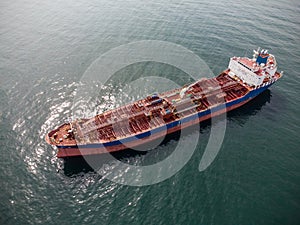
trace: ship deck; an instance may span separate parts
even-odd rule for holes
[[[165,125],[171,122],[182,119],[195,113],[204,111],[215,106],[232,101],[245,95],[250,90],[240,82],[232,78],[228,75],[228,71],[225,71],[217,77],[209,79],[204,78],[192,84],[176,89],[159,94],[154,94],[145,98],[112,110],[100,114],[90,119],[78,120],[65,124],[48,134],[48,142],[54,145],[66,146],[79,145],[98,143],[105,143],[140,134]]]

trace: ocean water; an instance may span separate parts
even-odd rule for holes
[[[299,98],[300,44],[300,1],[247,1],[231,0],[147,1],[129,0],[53,1],[22,0],[14,1],[2,0],[0,19],[0,148],[0,224],[202,224],[300,224],[300,142],[299,138],[300,112]],[[156,184],[138,187],[118,184],[107,179],[96,172],[82,159],[64,161],[55,157],[56,149],[46,144],[44,138],[46,133],[72,116],[74,97],[85,72],[98,57],[119,46],[146,40],[153,40],[173,43],[188,49],[204,60],[214,75],[225,69],[231,56],[243,56],[259,46],[267,49],[276,56],[280,71],[284,71],[283,78],[251,102],[241,108],[227,114],[225,136],[220,150],[212,164],[205,171],[199,172],[199,164],[211,133],[211,124],[203,124],[197,147],[184,167],[168,179]],[[191,81],[182,70],[163,63],[140,62],[115,72],[113,81],[102,88],[104,100],[91,102],[91,106],[100,106],[97,110],[102,111],[118,105],[116,99],[122,88],[139,77],[156,76],[170,79],[181,85]],[[179,142],[173,138],[150,152],[142,154],[125,153],[117,158],[124,162],[133,164],[154,163],[168,157]],[[150,91],[145,88],[135,96],[130,96],[126,101],[137,99]],[[192,145],[193,139],[188,136],[183,138]]]

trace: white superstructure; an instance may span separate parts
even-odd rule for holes
[[[252,59],[245,57],[231,57],[228,68],[230,69],[229,75],[234,78],[240,80],[244,83],[250,86],[257,87],[263,84],[264,80],[268,80],[273,81],[274,77],[277,70],[277,64],[274,56],[268,53],[268,51],[263,49],[261,51],[259,50],[255,51]]]

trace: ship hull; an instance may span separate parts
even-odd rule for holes
[[[57,157],[62,158],[80,156],[101,154],[105,153],[114,152],[145,145],[158,139],[165,137],[166,134],[171,134],[180,130],[185,129],[192,126],[197,124],[203,121],[235,109],[245,104],[251,100],[270,87],[274,83],[270,83],[261,88],[255,89],[249,92],[245,95],[232,101],[225,104],[213,107],[204,111],[193,114],[182,119],[178,121],[174,121],[165,125],[143,133],[130,137],[105,143],[88,144],[79,146],[75,145],[71,146],[57,146],[58,150]]]

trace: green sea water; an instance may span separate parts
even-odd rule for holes
[[[300,112],[299,98],[300,44],[300,1],[250,1],[166,0],[143,1],[131,0],[51,1],[21,0],[13,1],[3,0],[0,4],[0,120],[0,224],[173,224],[300,224],[300,142],[299,138]],[[199,172],[198,168],[211,132],[211,125],[204,122],[197,146],[191,158],[182,169],[168,179],[156,184],[138,187],[122,185],[111,181],[93,171],[83,159],[65,160],[55,158],[56,150],[45,143],[44,137],[47,132],[72,116],[72,106],[75,94],[84,73],[93,61],[105,53],[121,45],[144,40],[152,40],[170,42],[188,49],[204,60],[211,70],[216,75],[227,67],[230,57],[249,55],[259,46],[267,49],[276,56],[280,71],[284,71],[283,78],[251,102],[241,108],[227,114],[225,135],[220,150],[212,164],[205,171]],[[108,100],[97,102],[104,110],[117,105],[113,100],[124,85],[140,77],[157,76],[170,79],[181,85],[191,81],[182,70],[162,63],[144,62],[125,67],[114,74],[113,82],[104,89]],[[141,154],[124,153],[117,159],[131,164],[154,163],[168,157],[179,141],[173,138],[150,152]],[[194,139],[187,137],[183,140],[193,143]],[[145,89],[140,95],[148,93]]]

